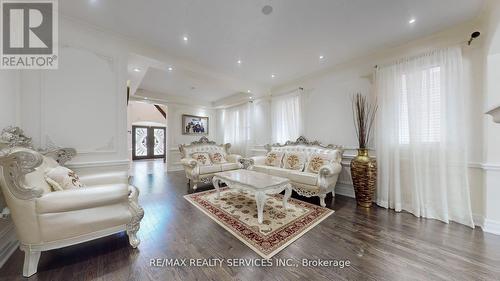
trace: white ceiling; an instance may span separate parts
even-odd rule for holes
[[[186,69],[177,68],[171,71],[159,69],[153,67],[149,67],[140,85],[140,88],[148,92],[147,96],[154,98],[160,99],[163,97],[158,95],[159,93],[164,94],[163,98],[175,96],[190,100],[194,103],[205,103],[220,99],[227,96],[234,94],[238,91],[220,83],[219,81],[203,75],[199,73],[190,71]]]
[[[478,15],[483,5],[483,0],[315,0],[153,0],[147,1],[125,0],[60,1],[60,8],[63,14],[163,49],[169,54],[205,67],[211,71],[267,87],[277,86],[292,79],[365,54],[427,35],[471,19]],[[208,83],[203,97],[214,100],[235,90],[216,87],[202,77],[198,79],[191,76],[180,78],[181,86],[157,70],[153,70],[145,75],[142,87],[160,91],[186,95],[196,95],[193,91],[186,90],[186,85],[197,83],[201,80]],[[274,12],[267,16],[260,11],[264,5],[273,5]],[[185,34],[190,38],[186,44],[182,38]],[[320,63],[318,55],[324,55],[326,59]],[[410,18],[416,18],[416,23],[408,24]],[[241,66],[236,63],[237,59],[243,60]],[[271,78],[272,73],[276,73],[276,78]],[[247,91],[242,87],[239,91]]]

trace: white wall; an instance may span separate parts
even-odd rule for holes
[[[167,119],[155,108],[154,104],[145,102],[137,101],[130,101],[127,110],[127,128],[128,134],[127,138],[128,144],[128,154],[130,161],[132,158],[132,125],[160,126],[166,127],[167,123]],[[167,115],[168,116],[167,110],[165,106],[161,106]]]
[[[10,125],[14,125],[18,124],[19,120],[19,101],[18,97],[19,93],[19,71],[13,70],[0,70],[0,130]]]
[[[434,35],[408,43],[402,46],[381,51],[290,82],[284,85],[272,89],[272,94],[279,94],[302,86],[306,95],[306,103],[305,136],[312,140],[316,139],[324,143],[340,144],[347,148],[356,148],[357,144],[352,117],[351,96],[357,92],[372,96],[372,83],[374,66],[391,62],[399,58],[418,54],[434,48],[443,47],[457,44],[465,40],[477,27],[478,23],[468,23]],[[467,90],[468,107],[466,112],[468,124],[463,125],[467,129],[471,128],[468,137],[470,170],[470,184],[473,212],[476,217],[484,217],[483,174],[482,168],[483,156],[482,125],[483,120],[482,95],[482,83],[484,55],[481,40],[476,40],[472,47],[463,47],[465,78],[465,86]],[[340,186],[339,193],[353,196],[352,186],[345,186],[350,183],[349,169],[344,170],[339,180]],[[350,155],[355,155],[355,150],[347,149],[345,155],[347,156],[344,162],[346,168],[348,167]]]
[[[483,117],[484,139],[484,152],[485,163],[483,164],[485,172],[484,179],[485,188],[484,195],[485,204],[484,225],[484,229],[487,231],[500,234],[500,150],[499,146],[500,134],[500,124],[493,122],[490,116]],[[483,108],[483,113],[496,106],[500,106],[500,7],[500,1],[490,1],[486,11],[484,19],[485,31],[485,59],[484,92],[485,96]]]
[[[33,139],[36,147],[45,147],[53,145],[77,148],[78,156],[68,165],[85,174],[89,169],[101,167],[121,169],[126,169],[128,164],[127,157],[126,89],[127,67],[127,50],[123,48],[119,42],[114,41],[103,33],[84,30],[79,26],[63,20],[60,25],[59,70],[21,71],[21,126]]]
[[[182,115],[185,114],[200,116],[209,116],[209,133],[206,137],[213,141],[217,141],[216,137],[217,133],[216,110],[201,106],[194,106],[172,103],[167,103],[166,105],[168,110],[167,131],[168,143],[167,141],[168,154],[167,161],[168,171],[177,171],[183,169],[180,160],[180,153],[178,147],[181,144],[187,144],[200,139],[200,136],[184,135],[182,133]]]

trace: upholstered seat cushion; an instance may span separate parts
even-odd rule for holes
[[[231,170],[239,169],[240,167],[239,163],[223,163],[225,164],[221,164],[222,168],[222,171],[226,171]]]
[[[215,164],[213,165],[203,165],[199,167],[200,171],[200,174],[207,174],[221,172],[222,170],[221,164]]]
[[[312,185],[316,185],[318,180],[318,175],[314,173],[302,172],[291,171],[288,177],[291,181],[303,184]]]
[[[128,184],[110,184],[106,185],[95,186],[84,189],[77,189],[66,191],[56,192],[52,192],[35,200],[36,204],[36,209],[38,214],[49,213],[57,213],[75,211],[120,203],[121,202],[126,202],[129,194],[129,188]]]
[[[71,212],[51,213],[39,214],[38,219],[41,237],[45,242],[49,242],[64,239],[73,238],[77,236],[95,232],[110,228],[127,224],[131,221],[132,215],[129,204],[126,202],[116,203],[116,204],[94,207]]]
[[[287,169],[262,165],[256,165],[252,167],[254,171],[263,173],[275,176],[287,178],[294,182],[302,184],[311,185],[316,186],[318,179],[318,174],[314,173],[303,172]]]
[[[288,169],[283,168],[275,167],[264,165],[254,165],[253,168],[254,171],[263,173],[275,176],[288,178],[289,174],[293,171]]]

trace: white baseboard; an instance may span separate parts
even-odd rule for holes
[[[491,219],[484,218],[483,228],[482,226],[483,231],[489,233],[497,235],[500,235],[500,221],[491,220]]]

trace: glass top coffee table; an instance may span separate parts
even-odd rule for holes
[[[214,174],[212,181],[217,193],[217,200],[220,195],[220,188],[219,184],[222,182],[226,184],[229,188],[236,188],[248,190],[254,193],[257,206],[258,216],[258,221],[261,225],[263,221],[263,211],[267,195],[276,194],[285,190],[285,194],[283,198],[283,207],[287,209],[287,202],[291,195],[292,189],[289,179],[270,175],[258,172],[243,169],[228,171]]]

